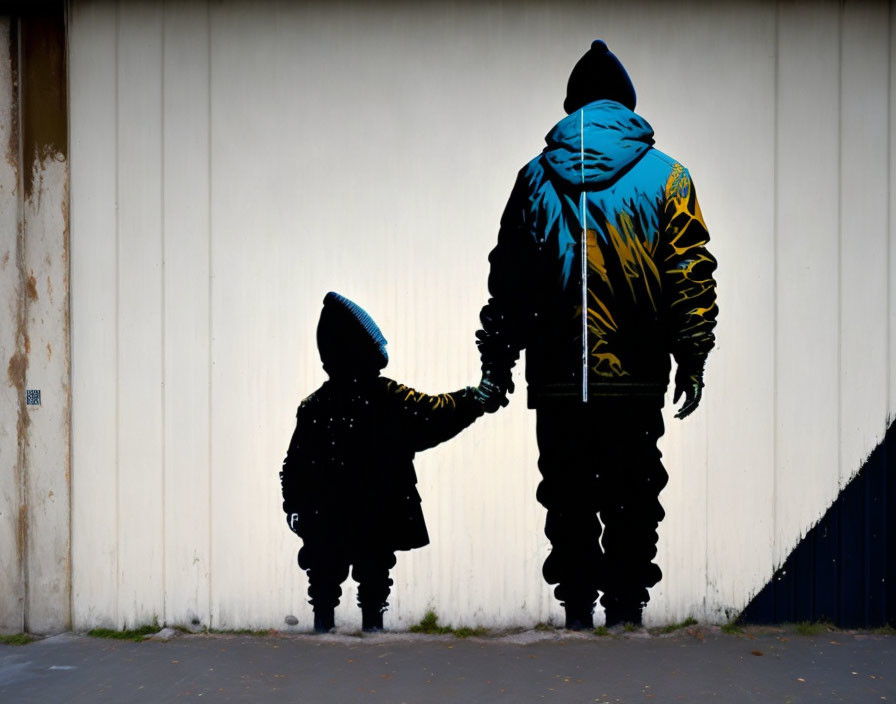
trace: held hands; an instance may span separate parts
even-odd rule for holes
[[[675,390],[673,400],[673,404],[677,403],[683,394],[685,398],[685,402],[674,416],[679,419],[683,419],[692,413],[698,406],[702,397],[703,381],[703,366],[696,368],[684,368],[679,365],[675,375]]]
[[[507,378],[505,388],[502,388],[488,371],[484,371],[479,386],[474,389],[474,396],[481,405],[486,413],[494,413],[501,408],[508,405],[507,393],[512,393],[515,387],[511,379]]]

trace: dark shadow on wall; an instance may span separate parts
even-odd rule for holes
[[[887,624],[896,625],[896,486],[893,466],[896,461],[896,425],[891,424],[882,443],[873,451],[862,468],[820,520],[803,538],[769,582],[750,602],[739,618],[740,622],[754,624],[813,621],[827,621],[842,627],[879,627]]]

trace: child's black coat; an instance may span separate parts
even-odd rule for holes
[[[297,423],[280,476],[286,514],[298,513],[297,533],[307,542],[349,552],[370,548],[408,551],[430,542],[417,491],[413,460],[415,453],[452,438],[482,414],[481,406],[474,398],[472,389],[434,396],[421,393],[382,376],[373,376],[359,379],[330,379],[302,402],[297,411]]]

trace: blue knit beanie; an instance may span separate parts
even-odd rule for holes
[[[317,343],[325,369],[329,374],[338,373],[377,370],[382,369],[388,362],[388,355],[385,349],[387,342],[382,332],[370,315],[356,303],[336,292],[328,292],[323,301],[323,308],[317,330]]]

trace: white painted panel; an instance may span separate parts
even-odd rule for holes
[[[163,276],[161,204],[161,140],[162,12],[159,3],[122,2],[119,6],[118,39],[118,140],[119,252],[118,265],[119,307],[119,625],[137,625],[163,618],[165,516],[163,510],[164,465],[162,393],[162,284]]]
[[[888,332],[888,234],[887,208],[889,200],[887,142],[888,138],[889,30],[887,8],[879,4],[858,3],[844,5],[842,22],[841,187],[840,255],[841,259],[840,338],[840,481],[842,486],[850,479],[882,438],[887,415],[889,362],[887,358]]]
[[[782,563],[799,539],[820,516],[820,511],[836,498],[839,476],[839,341],[837,320],[839,263],[839,87],[840,68],[839,43],[840,10],[838,2],[819,3],[781,4],[778,29],[777,196],[775,287],[777,293],[775,414],[777,475],[775,502],[775,567]]]
[[[0,566],[0,633],[17,633],[22,631],[24,620],[24,586],[22,568],[22,547],[24,522],[20,522],[20,507],[22,503],[21,471],[19,443],[20,386],[15,383],[19,343],[21,288],[19,260],[19,227],[18,150],[16,101],[13,80],[13,58],[10,52],[11,23],[9,17],[0,17],[0,144],[6,145],[7,151],[0,163],[0,361],[7,370],[0,387]]]
[[[369,7],[232,2],[210,4],[210,64],[205,65],[203,4],[169,2],[163,41],[159,5],[122,6],[119,116],[121,209],[120,322],[122,624],[160,615],[176,621],[208,608],[212,627],[279,627],[288,612],[310,627],[305,578],[294,565],[298,542],[283,524],[277,478],[298,401],[324,380],[313,336],[323,294],[336,289],[370,309],[390,340],[390,376],[432,393],[476,382],[478,362],[473,340],[498,221],[517,169],[542,148],[542,136],[559,117],[568,71],[595,36],[605,36],[629,69],[639,92],[639,110],[657,129],[657,146],[690,167],[720,264],[718,348],[710,357],[704,406],[683,424],[666,413],[667,433],[661,444],[670,476],[658,560],[666,577],[653,591],[646,619],[655,624],[691,616],[720,618],[745,604],[837,490],[830,457],[843,456],[836,437],[819,443],[817,427],[838,416],[830,388],[815,388],[814,379],[832,373],[831,289],[820,290],[835,264],[830,193],[814,208],[812,183],[822,192],[836,182],[831,135],[831,82],[833,7],[784,6],[776,45],[775,8],[760,4],[588,8],[563,4]],[[558,619],[562,612],[541,577],[544,513],[533,497],[538,480],[533,413],[526,410],[520,376],[510,409],[484,419],[453,442],[418,456],[417,466],[432,545],[399,556],[388,624],[409,626],[431,606],[448,622],[494,626]],[[882,384],[879,370],[853,365],[855,406]],[[360,622],[349,581],[336,622],[351,629]],[[147,514],[139,528],[126,525],[138,492]],[[825,349],[800,368],[799,352],[809,340]],[[109,196],[91,171],[101,203],[91,217],[99,219]],[[849,188],[860,191],[869,175],[855,169]],[[79,116],[101,107],[86,105],[72,92]],[[852,427],[841,436],[849,444],[866,431]],[[76,317],[98,324],[75,299]],[[780,48],[779,82],[775,106],[775,53]],[[869,435],[880,438],[881,414]],[[854,152],[855,167],[870,154]]]
[[[211,624],[222,629],[250,620],[254,607],[268,613],[271,600],[263,599],[253,606],[253,593],[261,591],[271,565],[255,546],[267,544],[259,527],[267,524],[261,491],[274,492],[264,466],[257,449],[263,433],[259,393],[270,370],[252,362],[262,356],[248,353],[248,348],[277,343],[274,337],[261,338],[251,320],[263,321],[266,299],[256,287],[269,279],[265,270],[284,255],[268,248],[273,238],[263,204],[268,201],[263,189],[274,184],[276,170],[271,169],[268,183],[246,158],[241,148],[264,128],[259,124],[277,111],[254,111],[251,87],[245,84],[247,71],[238,71],[229,62],[240,62],[240,22],[227,22],[237,8],[210,5],[211,69],[211,200],[212,236],[211,245],[212,306],[211,472],[210,495],[211,517]],[[260,56],[246,58],[258,69],[275,66],[264,59],[265,46],[247,25],[244,30]],[[249,26],[253,12],[245,6],[239,11]],[[266,251],[270,262],[260,261]],[[241,98],[232,105],[235,92]],[[254,125],[249,115],[258,115]],[[232,192],[226,184],[238,186]]]
[[[208,16],[206,3],[167,1],[164,18],[164,156],[164,274],[165,506],[165,620],[169,623],[189,624],[196,618],[207,627],[209,612],[209,295],[209,186]]]
[[[212,624],[226,629],[241,623],[282,624],[288,609],[290,577],[296,574],[295,553],[294,538],[287,531],[280,507],[278,472],[290,435],[304,367],[300,359],[284,354],[292,334],[308,334],[301,324],[305,296],[313,294],[307,275],[312,267],[325,265],[309,252],[308,242],[325,242],[328,235],[303,215],[312,205],[305,179],[321,179],[308,155],[298,151],[309,135],[302,121],[313,105],[314,93],[296,79],[292,62],[284,62],[277,51],[285,43],[302,47],[307,29],[290,37],[288,18],[238,5],[211,6],[211,195],[212,355],[211,446]],[[278,399],[289,396],[289,405],[279,406]],[[258,109],[258,105],[277,105],[274,110]]]
[[[72,577],[73,628],[114,627],[118,622],[118,393],[118,337],[117,203],[116,76],[117,46],[115,5],[109,2],[79,3],[69,25],[70,79],[72,370]]]
[[[706,540],[705,584],[697,584],[685,574],[674,575],[686,585],[697,618],[723,619],[743,605],[744,592],[771,573],[769,557],[773,540],[774,445],[771,412],[773,405],[774,301],[774,7],[763,5],[722,4],[704,12],[676,14],[679,30],[668,34],[662,93],[663,141],[658,145],[679,157],[691,171],[711,238],[710,249],[718,259],[719,323],[716,329],[717,346],[707,362],[705,398],[697,416],[684,422],[668,419],[671,433],[683,433],[685,448],[703,440],[707,459],[701,467],[699,449],[689,450],[679,471],[705,476],[704,505],[696,488],[696,510],[703,514],[679,540]],[[680,504],[666,504],[668,514],[688,513],[692,498],[683,493]],[[704,417],[705,435],[695,437],[690,434],[700,414]],[[692,101],[694,89],[710,102]]]

